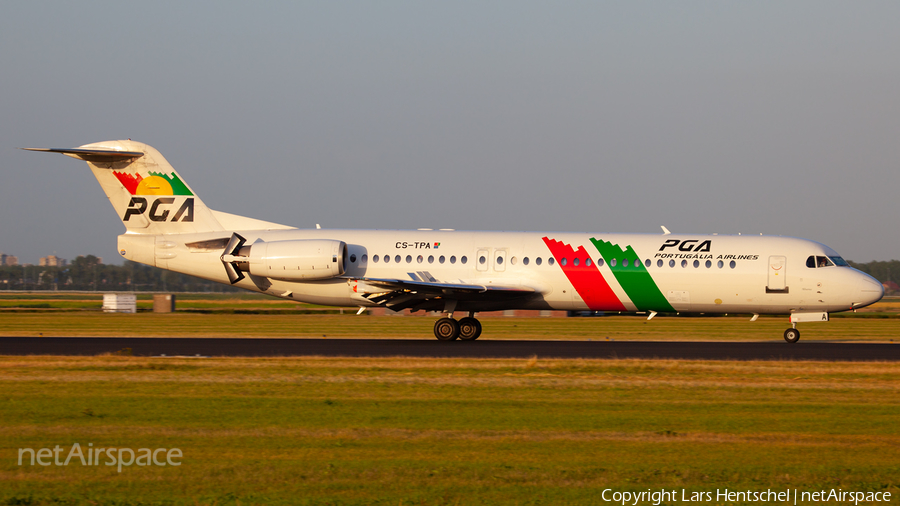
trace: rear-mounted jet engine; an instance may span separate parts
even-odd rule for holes
[[[245,277],[244,273],[267,278],[291,281],[311,281],[328,279],[343,275],[345,271],[345,259],[347,255],[347,247],[344,242],[333,240],[300,240],[260,242],[245,246],[246,239],[235,232],[231,238],[221,258],[231,283],[236,283]]]

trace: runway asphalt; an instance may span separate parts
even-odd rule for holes
[[[0,355],[94,355],[119,352],[128,348],[136,356],[198,356],[261,357],[284,356],[375,357],[400,356],[458,358],[526,358],[534,356],[545,358],[644,358],[724,360],[811,360],[834,361],[900,361],[900,344],[870,343],[800,342],[791,345],[783,341],[761,342],[685,342],[488,340],[443,342],[435,340],[345,339],[256,339],[234,338],[98,338],[70,337],[0,337]]]

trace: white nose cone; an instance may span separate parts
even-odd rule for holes
[[[884,287],[878,280],[864,273],[860,273],[857,284],[858,290],[855,298],[856,300],[852,305],[854,309],[864,307],[872,304],[880,300],[884,294]]]

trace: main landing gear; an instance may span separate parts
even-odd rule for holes
[[[451,313],[451,317],[444,317],[436,321],[434,328],[434,333],[436,338],[443,341],[450,341],[458,339],[468,341],[474,341],[481,335],[482,329],[481,323],[471,315],[457,320],[453,319]]]

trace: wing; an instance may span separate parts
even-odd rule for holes
[[[409,273],[411,280],[360,277],[349,279],[357,295],[368,301],[387,307],[395,311],[410,309],[414,311],[421,310],[453,311],[458,302],[464,302],[466,307],[484,306],[489,309],[505,306],[513,302],[534,296],[536,292],[534,288],[522,285],[475,284],[443,282],[437,280],[427,272]]]

